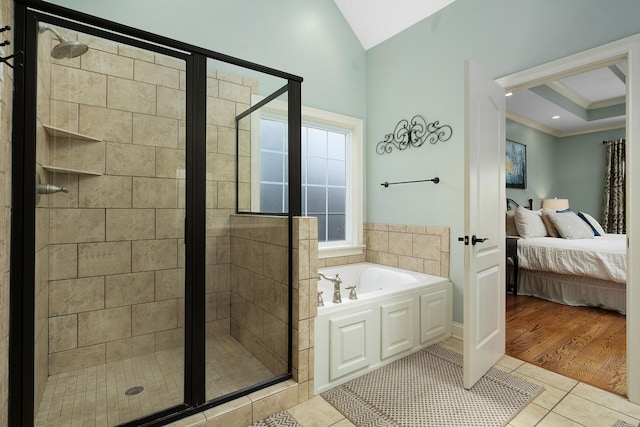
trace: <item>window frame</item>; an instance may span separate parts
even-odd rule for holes
[[[302,122],[303,126],[307,124],[323,126],[329,128],[350,132],[350,150],[346,153],[351,162],[351,167],[347,169],[347,189],[346,204],[347,220],[345,225],[346,241],[319,242],[318,249],[319,259],[342,256],[359,255],[364,254],[363,235],[363,212],[364,204],[363,177],[364,163],[363,152],[364,138],[363,131],[364,127],[363,120],[331,112],[310,107],[302,106]],[[251,132],[251,211],[260,212],[260,132]],[[274,100],[259,111],[268,115],[265,117],[282,116],[286,117],[287,109],[287,102],[280,100]],[[251,129],[259,129],[262,114],[252,114],[251,119]],[[256,95],[252,95],[252,105],[257,103],[264,98]]]

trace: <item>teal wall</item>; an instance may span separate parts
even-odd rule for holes
[[[451,278],[454,284],[453,316],[455,321],[463,322],[464,251],[456,239],[464,232],[464,61],[469,58],[475,61],[491,76],[497,78],[640,32],[640,2],[636,0],[619,0],[612,2],[597,0],[482,0],[457,0],[438,13],[420,22],[367,52],[368,72],[366,164],[367,220],[373,222],[438,225],[451,227]],[[409,118],[416,113],[431,119],[453,126],[454,133],[450,141],[403,152],[380,156],[375,154],[375,145],[400,119]],[[441,184],[416,184],[384,188],[379,185],[383,181],[428,178],[436,175],[442,179]]]
[[[302,89],[304,105],[364,119],[366,114],[366,53],[334,3],[329,0],[271,0],[267,1],[247,0],[91,0],[56,0],[49,2],[113,21],[301,76],[304,80]]]
[[[439,12],[366,52],[362,49],[332,0],[190,0],[186,1],[120,0],[102,1],[56,0],[55,3],[303,76],[303,104],[366,119],[365,162],[366,220],[372,222],[447,226],[451,228],[451,278],[454,284],[453,320],[463,322],[462,294],[464,253],[456,238],[463,234],[464,202],[464,61],[470,57],[490,75],[497,78],[640,32],[640,0],[620,0],[608,2],[600,0],[457,0]],[[380,156],[375,153],[375,145],[402,119],[410,119],[415,113],[453,127],[453,135],[450,141]],[[441,177],[441,184],[426,183],[381,187],[380,182]]]
[[[601,222],[602,214],[603,192],[606,164],[606,147],[603,141],[625,137],[625,128],[562,138],[558,138],[557,154],[558,158],[556,196],[570,199],[570,207],[574,210],[585,211]]]

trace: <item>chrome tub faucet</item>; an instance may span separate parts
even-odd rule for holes
[[[339,274],[336,274],[334,278],[330,278],[319,272],[320,277],[333,283],[334,287],[333,299],[332,302],[335,303],[341,303],[340,285],[342,284],[342,280],[340,279]]]

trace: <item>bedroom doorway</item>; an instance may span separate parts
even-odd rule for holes
[[[640,122],[632,119],[634,111],[640,103],[640,86],[635,82],[640,82],[640,35],[630,37],[614,42],[497,79],[498,83],[508,92],[525,89],[584,71],[591,70],[626,59],[628,65],[626,99],[626,119],[627,141],[634,141],[636,136],[640,137]],[[634,264],[640,254],[640,244],[632,238],[636,228],[640,228],[640,222],[634,219],[640,211],[640,186],[632,187],[633,164],[640,165],[640,150],[636,150],[629,144],[626,155],[627,221],[627,283],[633,283],[640,279],[640,274]],[[627,348],[626,352],[627,362],[627,397],[631,402],[640,403],[640,342],[627,339]],[[627,286],[627,319],[627,337],[637,336],[640,331],[640,312],[630,307],[640,307],[640,291]]]
[[[506,294],[506,334],[505,353],[522,361],[624,397],[627,392],[626,369],[626,315],[626,307],[625,274],[626,243],[625,235],[611,235],[594,239],[562,239],[551,237],[532,239],[506,239],[513,246],[517,245],[520,263],[517,296]],[[525,188],[506,188],[507,195],[516,202],[509,205],[507,233],[518,235],[513,222],[514,204],[535,197],[535,205],[527,208],[538,210],[542,205],[548,208],[554,203],[567,206],[576,212],[586,212],[601,222],[607,146],[601,142],[625,137],[626,59],[617,63],[540,84],[505,97],[510,108],[507,125],[507,140],[525,144],[530,165]],[[574,259],[586,245],[591,246],[600,254],[590,252]],[[513,269],[507,266],[508,286],[514,284]],[[615,256],[608,251],[602,252],[604,246],[615,248]],[[588,120],[594,113],[600,113],[598,120]],[[566,266],[562,259],[575,260]],[[576,115],[567,108],[574,105]],[[555,196],[561,198],[556,202],[549,199]],[[603,270],[602,265],[612,266]],[[557,113],[558,119],[550,118]]]

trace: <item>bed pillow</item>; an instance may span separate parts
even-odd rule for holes
[[[595,236],[604,236],[606,233],[603,228],[599,223],[597,220],[596,220],[590,215],[584,212],[579,211],[578,214],[579,217],[587,223],[594,233]]]
[[[571,211],[555,212],[552,211],[548,213],[548,217],[556,228],[561,237],[568,239],[585,239],[594,237],[594,233],[590,228],[575,212]]]
[[[537,237],[544,237],[548,235],[546,227],[542,219],[541,211],[532,211],[520,206],[516,210],[514,216],[514,220],[516,228],[520,237],[526,238]]]
[[[506,211],[506,234],[512,236],[519,236],[515,223],[515,211]]]
[[[542,211],[542,218],[545,225],[548,233],[550,237],[554,237],[556,238],[561,237],[558,231],[553,223],[549,218],[549,216],[548,216],[550,212],[555,212],[552,210],[547,208],[543,208]]]

